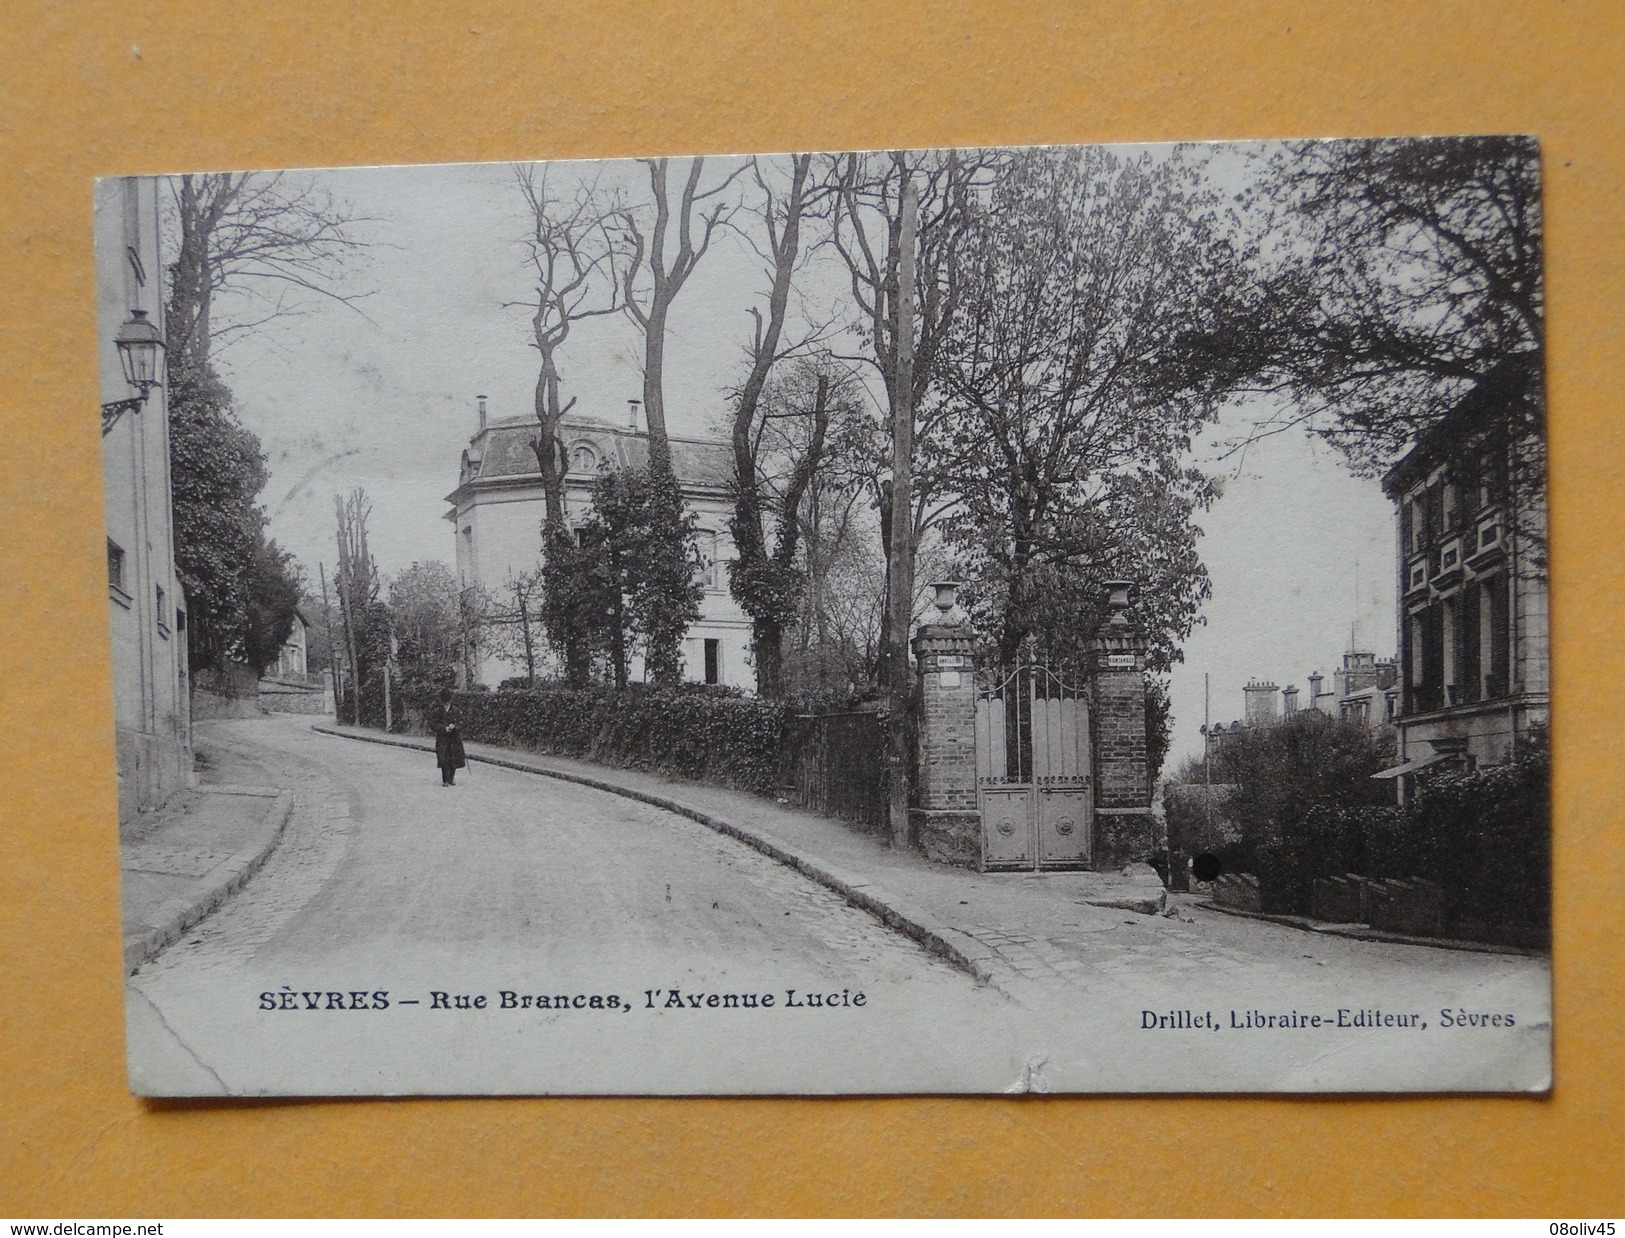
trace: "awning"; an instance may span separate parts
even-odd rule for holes
[[[1396,778],[1422,770],[1444,761],[1461,758],[1462,754],[1458,752],[1436,752],[1427,756],[1407,761],[1395,767],[1380,771],[1370,777],[1384,780]]]

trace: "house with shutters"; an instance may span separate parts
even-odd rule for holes
[[[1401,801],[1407,798],[1415,776],[1431,769],[1471,769],[1507,762],[1520,739],[1549,718],[1548,600],[1545,552],[1546,504],[1540,444],[1516,413],[1518,392],[1530,389],[1505,373],[1485,383],[1409,449],[1383,478],[1384,489],[1397,508],[1398,632],[1400,705],[1397,717],[1399,764],[1379,775],[1397,780]]]
[[[466,599],[482,591],[486,597],[502,598],[507,581],[540,568],[545,498],[533,442],[538,431],[534,416],[488,419],[484,397],[478,397],[478,426],[460,460],[458,487],[448,495],[446,519],[455,527],[455,572]],[[751,623],[729,592],[727,563],[735,557],[730,534],[732,454],[728,443],[716,440],[671,437],[672,462],[686,506],[698,517],[703,596],[700,619],[689,629],[684,645],[685,678],[697,682],[754,688],[754,672],[748,660]],[[579,414],[566,415],[559,429],[569,461],[564,479],[566,520],[575,526],[587,521],[596,480],[608,470],[647,468],[649,437],[639,426],[637,403],[629,401],[630,415],[622,424]],[[470,681],[495,687],[504,679],[524,675],[524,665],[476,642]],[[630,670],[634,680],[643,678],[641,660],[634,657]]]

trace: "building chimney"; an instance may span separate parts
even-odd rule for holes
[[[1272,682],[1263,682],[1254,679],[1244,687],[1245,707],[1245,721],[1249,727],[1271,725],[1277,721],[1276,704],[1277,685]]]
[[[641,401],[634,398],[627,401],[629,408],[629,420],[628,427],[630,431],[635,434],[638,430],[638,414]]]
[[[477,398],[478,415],[479,429],[483,431],[487,425],[487,397],[483,394],[479,394]]]
[[[1323,676],[1316,671],[1308,676],[1309,690],[1309,709],[1320,709],[1319,701]]]
[[[1291,718],[1298,710],[1298,689],[1292,684],[1282,690],[1284,715]]]

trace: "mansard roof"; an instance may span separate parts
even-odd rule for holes
[[[534,418],[520,417],[493,421],[474,435],[463,457],[458,486],[540,477],[532,444],[538,428]],[[572,458],[582,446],[590,448],[598,468],[635,469],[647,467],[649,444],[647,433],[586,416],[572,415],[563,419],[559,435]],[[726,486],[733,470],[729,445],[723,441],[672,437],[670,443],[674,471],[683,488],[718,489]],[[566,475],[566,481],[582,480],[583,474],[574,464]]]

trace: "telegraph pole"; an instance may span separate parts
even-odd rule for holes
[[[328,644],[328,652],[335,707],[335,722],[341,721],[342,707],[342,690],[339,675],[339,649],[334,643],[331,609],[325,577],[325,565],[319,561],[318,566],[322,593],[324,620]]]
[[[909,773],[911,732],[907,722],[911,707],[909,634],[913,608],[914,581],[912,511],[914,320],[916,289],[915,255],[918,201],[911,177],[904,166],[901,171],[895,338],[895,361],[891,392],[893,473],[890,518],[890,560],[888,576],[887,621],[891,658],[889,749],[891,842],[894,848],[905,849],[909,846]]]

